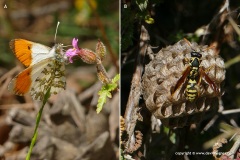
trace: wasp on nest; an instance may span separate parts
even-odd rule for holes
[[[145,72],[143,76],[143,95],[147,108],[152,112],[155,117],[161,119],[164,124],[170,127],[182,127],[189,124],[199,122],[203,114],[211,108],[214,108],[218,107],[218,99],[222,94],[221,84],[225,78],[225,72],[224,61],[219,55],[215,54],[213,47],[201,46],[196,43],[191,43],[185,39],[184,39],[171,46],[161,49],[154,58],[145,68]]]

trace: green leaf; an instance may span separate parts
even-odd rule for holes
[[[118,84],[117,83],[120,78],[120,76],[118,73],[111,81],[111,83],[105,84],[103,85],[101,89],[98,93],[99,97],[96,111],[98,112],[96,113],[100,113],[101,109],[102,111],[103,106],[106,102],[107,100],[107,96],[108,98],[112,98],[112,96],[111,91],[115,90],[118,86]]]
[[[120,78],[120,74],[118,74],[112,79],[112,83],[116,83]]]
[[[106,94],[108,98],[112,98],[112,96],[110,92],[106,92],[108,93]]]
[[[102,109],[104,104],[106,103],[107,97],[111,98],[111,93],[108,91],[103,89],[105,88],[103,86],[102,88],[98,93],[100,97],[99,96],[97,107],[97,111],[96,109],[97,113],[101,113],[100,112]]]
[[[136,3],[141,11],[143,11],[147,8],[148,0],[136,0]]]
[[[114,90],[115,88],[116,90],[117,84],[113,83],[109,83],[111,84],[106,84],[106,88],[109,92]]]
[[[149,24],[153,24],[154,23],[154,19],[149,16],[151,15],[146,15],[145,18],[145,22]]]

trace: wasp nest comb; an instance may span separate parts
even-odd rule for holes
[[[147,107],[156,118],[162,119],[162,123],[170,127],[182,127],[189,124],[199,122],[203,113],[211,108],[218,107],[218,97],[222,96],[221,89],[221,84],[225,78],[225,72],[224,61],[219,55],[215,54],[214,50],[207,46],[201,46],[196,43],[191,43],[186,40],[182,40],[172,46],[169,46],[160,50],[155,57],[145,68],[145,72],[143,76],[143,95]]]

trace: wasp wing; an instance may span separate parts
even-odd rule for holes
[[[215,82],[210,79],[208,75],[207,75],[202,67],[199,68],[200,76],[200,80],[202,77],[204,81],[212,88],[214,92],[218,95],[220,94],[220,89],[216,84]]]
[[[190,70],[190,66],[188,66],[184,71],[182,74],[182,76],[177,82],[172,93],[172,95],[174,95],[176,91],[180,89],[182,87],[179,87],[183,85],[181,84],[184,84],[186,81],[188,74],[189,76]]]

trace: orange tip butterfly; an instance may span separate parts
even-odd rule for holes
[[[56,94],[65,89],[66,84],[65,71],[65,64],[63,46],[62,44],[56,44],[51,48],[44,45],[23,39],[14,39],[10,41],[10,47],[13,52],[20,62],[27,67],[26,69],[21,72],[14,78],[13,78],[9,84],[8,89],[16,94],[21,96],[27,93],[30,93],[34,100],[43,100],[44,96],[51,86],[50,94]],[[56,39],[56,33],[55,35],[55,41]],[[56,30],[57,33],[57,27]]]

